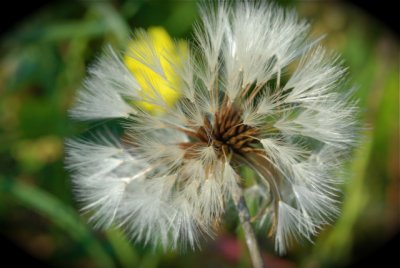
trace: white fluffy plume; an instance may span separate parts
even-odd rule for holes
[[[261,219],[269,218],[277,251],[284,254],[291,242],[303,238],[311,240],[325,224],[332,222],[339,212],[337,207],[338,173],[357,137],[356,104],[352,99],[351,90],[346,87],[346,71],[338,56],[326,52],[317,39],[309,38],[310,25],[293,11],[288,11],[271,4],[242,2],[231,5],[221,2],[216,6],[201,6],[201,22],[196,27],[190,54],[179,57],[180,64],[173,64],[177,78],[181,81],[180,98],[169,108],[161,100],[150,103],[164,112],[156,114],[136,105],[146,97],[140,84],[118,55],[111,48],[91,67],[83,88],[78,92],[76,104],[70,111],[73,118],[79,120],[94,120],[124,118],[121,136],[105,130],[87,139],[71,139],[66,142],[66,165],[71,172],[77,197],[83,204],[83,211],[91,211],[91,220],[99,227],[119,226],[126,229],[135,240],[176,248],[182,245],[197,246],[201,234],[211,235],[234,191],[243,186],[240,178],[242,166],[248,165],[258,176],[257,184],[245,192],[260,204],[269,205],[267,209],[260,205]],[[157,74],[165,73],[154,49],[150,47],[131,54],[135,59],[153,63],[145,65]],[[151,46],[150,37],[143,31],[136,35]],[[156,82],[153,91],[157,94]]]

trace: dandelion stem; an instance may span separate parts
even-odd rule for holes
[[[232,196],[234,201],[239,217],[245,236],[246,243],[249,251],[251,260],[254,268],[263,268],[264,266],[260,251],[258,245],[253,227],[250,221],[250,216],[248,208],[244,199],[242,190],[241,188],[234,192]]]

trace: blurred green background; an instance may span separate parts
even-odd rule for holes
[[[103,46],[109,43],[122,51],[133,29],[162,25],[175,38],[192,38],[191,25],[198,17],[196,3],[192,1],[109,1],[54,2],[28,17],[0,38],[0,235],[36,258],[57,267],[249,267],[249,260],[243,240],[229,224],[223,225],[215,240],[204,242],[202,251],[192,252],[157,252],[129,242],[125,236],[117,230],[102,232],[93,231],[85,222],[85,216],[81,216],[72,195],[70,179],[63,167],[63,140],[85,130],[87,125],[74,123],[67,117],[67,110],[72,104],[74,95],[85,75],[85,68],[100,53]],[[365,134],[347,167],[349,174],[348,183],[344,185],[343,212],[334,226],[327,227],[316,240],[314,245],[307,243],[298,245],[286,257],[279,257],[274,254],[272,241],[263,234],[258,235],[268,267],[346,267],[372,253],[398,234],[400,225],[399,165],[399,45],[397,37],[378,22],[356,8],[339,2],[305,2],[279,1],[284,5],[294,6],[300,14],[312,20],[314,35],[327,34],[323,44],[341,53],[347,64],[353,81],[360,88],[357,92],[366,128]]]

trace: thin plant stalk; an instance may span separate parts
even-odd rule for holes
[[[240,188],[233,193],[232,197],[236,207],[238,214],[245,236],[246,243],[249,251],[252,264],[254,268],[265,268],[259,247],[257,241],[253,227],[251,223],[249,211],[243,195],[242,189]]]

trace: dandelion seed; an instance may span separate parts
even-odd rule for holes
[[[291,11],[284,10],[271,4],[257,4],[245,2],[232,7],[220,2],[218,7],[201,7],[202,23],[195,28],[195,42],[189,54],[188,49],[177,49],[161,29],[163,40],[168,40],[163,48],[153,32],[138,31],[123,61],[112,49],[91,68],[84,88],[78,93],[77,104],[70,110],[74,118],[82,120],[94,120],[106,118],[125,118],[123,138],[109,132],[102,134],[92,141],[74,139],[67,142],[67,167],[71,170],[76,191],[86,210],[94,211],[91,221],[104,228],[114,224],[126,229],[134,239],[152,244],[175,248],[186,245],[197,247],[200,235],[213,235],[213,229],[224,213],[227,202],[245,190],[246,198],[261,200],[258,214],[261,221],[270,220],[270,232],[274,237],[277,251],[283,254],[294,240],[304,238],[309,240],[339,213],[336,197],[339,180],[335,175],[356,139],[357,123],[355,119],[356,105],[351,99],[351,94],[340,90],[346,83],[346,72],[337,57],[326,52],[317,39],[309,39],[310,25]],[[249,166],[259,177],[249,192],[242,188],[241,166]]]

